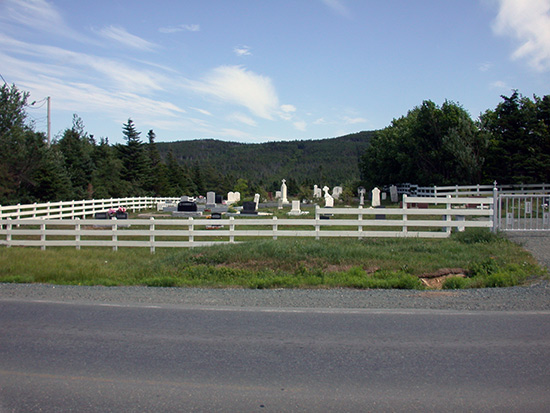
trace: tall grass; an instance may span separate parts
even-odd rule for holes
[[[409,239],[373,239],[361,240],[339,239],[292,239],[266,240],[201,248],[159,249],[152,255],[148,249],[121,248],[116,253],[106,248],[91,248],[79,250],[68,248],[52,248],[45,251],[33,248],[0,248],[0,282],[44,283],[82,285],[138,285],[160,287],[229,287],[256,288],[424,288],[418,276],[444,268],[464,268],[469,278],[448,278],[444,288],[487,287],[515,285],[544,273],[529,254],[518,246],[502,238],[491,235],[470,233],[443,240]]]

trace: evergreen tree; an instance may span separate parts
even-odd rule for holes
[[[146,153],[144,145],[140,139],[141,132],[137,131],[132,120],[129,118],[127,123],[123,125],[123,133],[126,145],[117,145],[123,165],[122,174],[122,178],[129,183],[129,195],[133,196],[148,195],[148,190],[151,186],[151,170],[149,158]]]
[[[93,198],[92,174],[95,168],[94,162],[92,156],[94,150],[95,142],[87,134],[84,130],[84,126],[81,118],[74,114],[73,117],[73,125],[71,129],[66,129],[62,137],[56,144],[56,145],[63,156],[65,168],[69,175],[74,192],[71,197],[75,199]]]

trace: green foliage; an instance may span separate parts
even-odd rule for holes
[[[423,185],[466,184],[475,182],[480,179],[483,162],[482,152],[485,145],[485,135],[480,132],[466,111],[456,103],[447,101],[440,107],[428,100],[408,112],[407,116],[394,120],[390,126],[376,133],[360,162],[361,177],[369,186],[377,186],[395,183],[411,182]]]
[[[501,239],[500,235],[492,232],[487,228],[466,228],[465,231],[460,232],[456,232],[452,234],[452,238],[461,243],[468,244],[484,243],[488,243],[496,241]]]
[[[550,96],[545,96],[541,98],[535,96],[533,101],[515,91],[510,97],[502,96],[503,101],[499,104],[495,110],[488,110],[481,117],[481,125],[491,138],[487,156],[485,175],[488,180],[495,179],[500,183],[533,183],[548,182],[550,178]]]

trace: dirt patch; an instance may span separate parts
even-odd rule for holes
[[[419,276],[422,283],[428,288],[438,290],[442,289],[442,286],[446,279],[450,277],[466,277],[466,270],[459,268],[443,268],[431,273],[425,273]]]

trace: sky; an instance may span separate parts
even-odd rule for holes
[[[209,138],[246,143],[329,138],[357,132],[384,128],[427,99],[441,106],[447,99],[463,106],[475,120],[488,109],[493,109],[515,90],[527,97],[550,95],[550,0],[102,0],[86,1],[64,0],[0,0],[0,80],[30,93],[27,112],[37,131],[47,131],[46,97],[50,97],[52,138],[58,137],[72,125],[74,113],[81,118],[89,135],[108,138],[110,143],[123,143],[122,125],[132,119],[144,142],[148,131],[153,129],[159,142]]]

